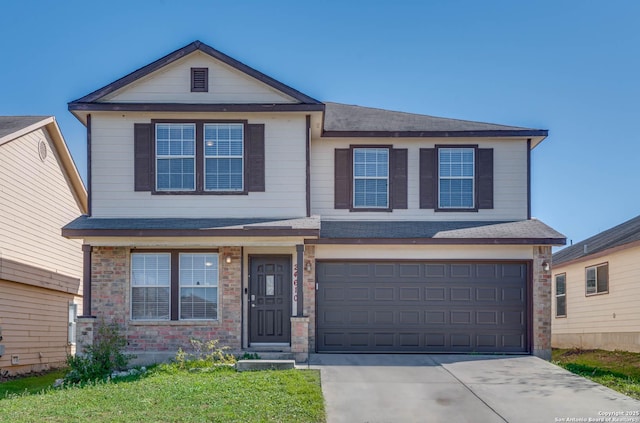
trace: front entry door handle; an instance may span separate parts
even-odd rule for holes
[[[255,301],[255,296],[253,293],[251,296],[251,301]]]

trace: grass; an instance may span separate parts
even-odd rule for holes
[[[8,395],[25,393],[28,394],[38,393],[51,387],[57,378],[58,379],[63,378],[67,371],[67,369],[58,369],[43,375],[23,377],[0,383],[0,399],[7,397]]]
[[[303,370],[236,372],[233,368],[223,367],[207,372],[192,372],[178,369],[174,366],[163,366],[151,370],[144,376],[116,382],[107,382],[49,390],[37,395],[10,396],[0,400],[0,422],[24,422],[45,421],[49,422],[94,421],[126,422],[137,421],[170,422],[199,422],[206,421],[239,422],[325,422],[325,414],[319,372],[314,370]]]
[[[640,399],[640,353],[635,353],[619,351],[566,349],[554,349],[552,353],[552,362],[574,373],[582,376],[636,399]]]

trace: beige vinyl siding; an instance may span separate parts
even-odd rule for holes
[[[5,347],[5,353],[0,359],[0,369],[7,370],[14,373],[43,370],[64,365],[67,354],[73,352],[72,346],[68,344],[68,311],[70,302],[76,302],[81,311],[81,299],[74,295],[12,282],[0,280],[0,323],[3,338],[2,343]],[[11,365],[11,358],[14,354],[18,356],[20,363],[16,366]]]
[[[606,344],[595,346],[589,344],[597,341],[607,334],[635,334],[638,340],[635,351],[640,351],[640,295],[640,286],[637,281],[640,270],[640,246],[617,251],[611,254],[562,266],[553,266],[553,289],[552,332],[555,346],[565,346],[569,343],[583,342],[583,347],[615,349],[615,341],[608,339]],[[608,262],[609,288],[608,293],[585,296],[585,268]],[[567,317],[555,318],[555,275],[566,273],[566,287]],[[617,345],[623,349],[630,349],[622,345]]]
[[[378,220],[383,219],[406,220],[460,220],[464,221],[473,220],[485,221],[498,220],[518,220],[527,218],[527,140],[509,139],[500,140],[475,138],[471,139],[370,138],[348,138],[346,139],[313,139],[311,150],[311,206],[312,214],[319,214],[325,219],[354,220]],[[494,148],[494,209],[483,209],[473,213],[465,212],[436,212],[432,209],[419,209],[419,148],[433,148],[437,145],[478,144],[480,148]],[[334,152],[336,148],[346,148],[357,144],[366,145],[391,145],[395,148],[408,148],[408,208],[394,210],[390,212],[351,212],[345,209],[334,209]]]
[[[61,235],[61,227],[81,215],[80,211],[62,170],[47,132],[42,128],[0,146],[0,216],[0,254],[2,258],[23,263],[38,268],[74,278],[80,278],[82,274],[82,260],[81,241],[64,239]],[[41,140],[47,143],[47,157],[42,162],[38,153],[38,144]]]
[[[316,259],[363,259],[370,260],[374,259],[387,260],[494,260],[533,260],[533,248],[529,246],[484,246],[480,248],[476,245],[472,246],[454,245],[414,245],[409,248],[405,245],[316,245],[315,255]]]
[[[260,103],[295,103],[293,99],[255,79],[201,52],[196,52],[177,61],[106,97],[103,101],[117,103],[211,103],[215,104]],[[209,68],[208,92],[191,92],[191,67],[202,67]]]
[[[306,155],[305,141],[306,123],[304,114],[214,114],[196,113],[185,115],[165,113],[152,115],[104,113],[92,118],[92,200],[94,217],[189,217],[206,218],[229,217],[298,217],[306,215]],[[187,121],[195,119],[221,120],[248,119],[249,123],[263,123],[265,127],[265,192],[251,192],[245,195],[153,195],[149,192],[134,192],[134,164],[133,133],[134,123],[148,123],[152,119],[183,119]]]

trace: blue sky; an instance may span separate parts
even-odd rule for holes
[[[86,175],[85,129],[67,110],[67,102],[83,96],[197,39],[319,100],[341,102],[439,116],[550,130],[550,136],[532,152],[532,214],[576,242],[640,214],[640,191],[635,171],[640,155],[640,133],[635,129],[640,119],[640,3],[632,1],[390,1],[195,1],[143,0],[78,1],[17,0],[3,2],[0,12],[0,115],[55,115],[82,176]]]

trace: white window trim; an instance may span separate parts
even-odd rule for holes
[[[384,147],[355,147],[353,150],[352,166],[353,184],[352,190],[353,192],[352,199],[353,209],[390,209],[390,203],[389,195],[390,187],[390,155],[391,153],[390,148]],[[356,167],[355,154],[356,150],[371,150],[369,149],[380,150],[387,150],[387,177],[374,176],[376,177],[368,176],[356,176],[355,167]],[[387,180],[386,189],[386,205],[382,206],[370,206],[366,205],[360,206],[356,206],[356,191],[355,187],[357,178],[359,180]]]
[[[563,274],[558,274],[554,276],[554,285],[555,289],[554,293],[555,301],[555,318],[567,318],[567,292],[566,273],[561,273]],[[565,313],[561,315],[558,312],[558,308],[557,306],[559,297],[563,297],[565,302]],[[564,284],[565,288],[564,290],[564,294],[558,294],[557,281],[560,276],[564,278]]]
[[[184,122],[185,123],[171,122],[163,122],[159,123],[156,123],[154,128],[155,132],[154,142],[155,144],[155,181],[156,191],[161,192],[193,192],[197,190],[196,169],[196,153],[198,146],[197,147],[196,125],[192,123]],[[169,126],[173,125],[192,126],[194,134],[194,151],[193,155],[158,155],[158,138],[157,133],[159,125],[167,125]],[[162,159],[189,159],[189,158],[193,160],[193,166],[194,170],[193,175],[193,189],[179,188],[160,188],[158,184],[158,161]]]
[[[76,337],[77,317],[78,304],[74,302],[69,302],[68,315],[68,345],[76,345],[77,341]]]
[[[609,273],[609,267],[608,269],[609,263],[608,262],[602,263],[596,265],[585,267],[585,296],[592,296],[605,294],[609,294],[609,286],[610,282]],[[606,291],[598,291],[598,268],[602,267],[607,266],[607,287]],[[588,271],[593,269],[595,274],[595,292],[588,293]]]
[[[240,123],[203,123],[203,132],[206,133],[206,127],[209,126],[232,125],[237,125],[241,127],[242,135],[242,155],[231,155],[225,156],[215,155],[207,155],[205,146],[203,146],[203,170],[204,168],[203,177],[203,189],[207,192],[244,192],[245,178],[244,172],[245,164],[245,141],[244,124]],[[233,159],[241,158],[242,162],[242,170],[241,175],[242,181],[241,186],[238,190],[233,188],[227,189],[207,189],[206,184],[206,159]],[[203,133],[203,143],[207,142]]]
[[[213,255],[216,262],[216,268],[217,272],[216,279],[216,285],[211,285],[207,286],[201,285],[183,285],[180,279],[181,269],[178,269],[178,292],[181,296],[181,288],[203,288],[216,289],[216,318],[181,318],[182,312],[182,301],[178,299],[178,320],[183,321],[217,321],[219,317],[220,306],[219,302],[220,298],[219,280],[220,274],[220,262],[218,253],[194,252],[183,251],[178,254],[179,258],[183,255],[187,254],[190,255]],[[179,259],[177,263],[181,263]]]
[[[438,202],[438,208],[445,210],[453,209],[466,210],[471,210],[476,208],[476,149],[472,147],[462,147],[448,146],[446,147],[441,147],[437,148],[437,163],[438,185],[438,190],[437,194]],[[446,176],[444,177],[440,175],[440,152],[443,150],[454,150],[452,149],[473,150],[473,161],[472,165],[473,171],[473,176]],[[471,206],[468,207],[464,206],[443,206],[441,203],[441,183],[443,179],[450,180],[472,180],[472,187],[471,191],[472,197]]]
[[[130,312],[130,320],[135,322],[152,321],[160,321],[165,322],[171,320],[171,305],[172,301],[171,292],[171,253],[163,251],[156,252],[132,252],[130,255],[130,278],[129,276],[130,294],[129,304]],[[133,313],[133,292],[134,288],[148,288],[151,287],[169,287],[169,314],[168,318],[134,318]],[[133,281],[133,259],[134,255],[169,255],[169,285],[146,285],[134,286]]]

